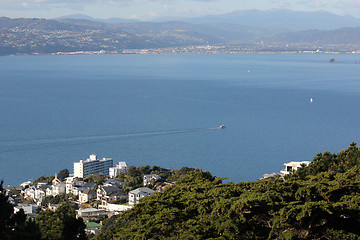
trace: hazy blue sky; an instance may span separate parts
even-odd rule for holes
[[[129,18],[135,18],[143,20],[149,20],[153,18],[166,16],[181,17],[193,17],[230,12],[235,10],[258,9],[262,10],[277,9],[287,9],[305,11],[314,11],[323,10],[335,13],[341,15],[351,15],[356,17],[360,17],[360,0],[0,0],[0,16],[5,16],[13,18],[20,17],[31,17],[54,18],[66,15],[75,14],[85,14],[97,18],[108,18],[112,17]]]

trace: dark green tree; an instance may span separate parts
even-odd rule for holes
[[[48,184],[52,184],[51,183],[54,178],[54,176],[49,176],[47,177],[46,175],[42,175],[44,176],[41,176],[33,182],[33,185],[35,185],[40,182],[44,182]]]
[[[36,217],[36,223],[39,225],[41,232],[45,239],[52,240],[70,240],[74,239],[79,240],[87,239],[85,232],[86,226],[81,218],[77,218],[74,210],[69,206],[64,204],[54,211],[48,210],[50,209],[40,212]]]
[[[102,184],[107,178],[107,177],[101,174],[93,174],[88,176],[84,179],[87,183],[88,182],[96,183],[96,186],[98,186]]]
[[[289,175],[284,178],[277,176],[252,182],[228,183],[222,183],[222,179],[214,177],[209,173],[199,170],[191,171],[186,175],[181,177],[176,184],[164,190],[164,192],[145,197],[130,210],[107,221],[102,231],[95,239],[360,239],[360,150],[353,142],[349,148],[336,154],[332,154],[328,152],[317,154],[310,164]]]
[[[68,169],[64,169],[60,171],[57,175],[58,179],[64,179],[68,177],[69,177],[69,170]]]

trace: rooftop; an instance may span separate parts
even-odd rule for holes
[[[90,208],[84,208],[86,209],[82,209],[76,210],[81,213],[94,212],[103,212],[106,210],[102,209]]]
[[[132,191],[130,191],[130,193],[135,194],[141,193],[142,192],[154,194],[155,192],[155,191],[149,188],[145,187],[140,187],[142,188],[138,188]]]
[[[87,222],[85,223],[87,228],[100,228],[103,226],[101,224],[94,222]]]

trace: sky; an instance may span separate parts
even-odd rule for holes
[[[68,15],[79,14],[87,15],[96,18],[107,19],[113,17],[117,18],[136,19],[145,21],[158,18],[171,17],[187,18],[192,17],[198,17],[208,15],[222,14],[238,10],[243,10],[256,9],[260,10],[283,9],[288,9],[298,11],[326,11],[340,15],[349,15],[360,18],[360,0],[0,0],[0,16],[15,18],[24,17],[45,18],[50,19]]]

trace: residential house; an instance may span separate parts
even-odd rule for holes
[[[52,187],[51,186],[44,183],[40,184],[36,185],[38,186],[32,186],[21,191],[24,198],[30,198],[34,200],[38,205],[40,205],[43,199],[47,196],[48,196],[48,189]],[[51,192],[51,190],[49,191]],[[51,193],[49,194],[51,195]]]
[[[109,168],[109,176],[110,178],[114,178],[118,176],[121,173],[126,171],[127,167],[127,166],[126,162],[119,162],[119,164],[118,164],[114,167]]]
[[[144,175],[143,180],[143,185],[146,186],[152,184],[152,185],[158,180],[162,178],[158,175],[154,174],[150,174],[148,175]]]
[[[303,166],[305,166],[309,165],[310,161],[306,161],[296,162],[292,161],[292,162],[285,163],[284,166],[285,164],[285,169],[281,170],[280,173],[284,175],[291,173],[289,172],[295,171],[299,168]]]
[[[66,192],[66,184],[64,183],[59,183],[61,184],[53,185],[52,186],[52,196],[55,196],[61,194],[65,194]]]
[[[73,194],[72,188],[76,186],[82,186],[86,183],[84,181],[77,179],[79,178],[71,177],[67,177],[65,181],[66,187],[66,194],[70,194],[71,193]]]
[[[39,208],[39,206],[35,204],[20,204],[14,207],[14,211],[15,213],[19,211],[21,210],[19,209],[23,209],[25,214],[32,216],[33,216],[37,213],[36,212]]]
[[[44,185],[42,186],[41,186],[35,189],[35,196],[34,201],[39,205],[41,205],[41,203],[43,200],[47,195],[46,194],[48,188],[49,190],[50,186],[48,185]]]
[[[144,197],[149,195],[153,195],[155,192],[155,191],[146,187],[141,187],[129,192],[128,196],[129,200],[129,204],[132,205],[133,205],[139,202],[140,199]]]
[[[92,199],[96,199],[97,197],[97,192],[95,190],[88,188],[79,192],[79,202],[81,203],[85,203]]]
[[[104,209],[88,208],[84,208],[86,209],[80,209],[76,211],[77,213],[77,217],[81,217],[85,221],[97,220],[103,218],[103,217],[111,215],[110,213],[106,212],[106,210]]]
[[[28,198],[35,199],[35,194],[36,188],[35,186],[31,186],[31,187],[25,189],[21,191],[22,194],[24,198]]]
[[[46,196],[52,196],[52,187],[50,187],[46,189]]]
[[[112,186],[120,188],[120,187],[125,183],[114,179],[108,179],[101,185],[106,186]]]
[[[123,199],[127,199],[128,195],[121,189],[116,187],[110,186],[106,187],[104,186],[100,186],[97,190],[97,200],[101,202],[100,203],[99,208],[106,208],[108,203],[110,203]]]
[[[85,183],[84,185],[80,186],[73,186],[71,189],[70,193],[76,196],[78,196],[79,195],[81,191],[83,191],[87,189],[94,189],[96,187],[96,183]]]
[[[85,225],[86,225],[85,232],[88,233],[96,235],[97,233],[101,231],[102,225],[98,223],[94,222],[86,222]]]

